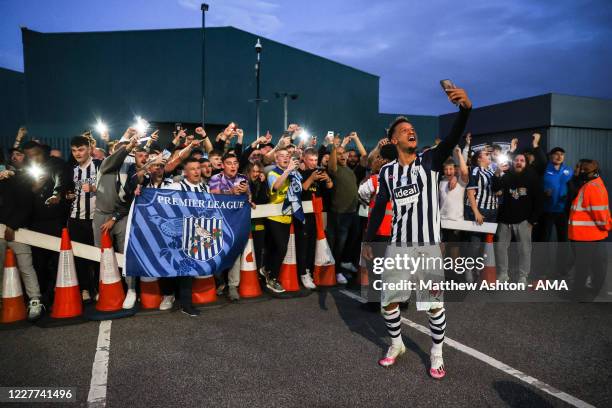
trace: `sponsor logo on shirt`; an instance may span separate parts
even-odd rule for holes
[[[403,186],[397,187],[393,190],[393,194],[395,201],[396,205],[403,206],[410,205],[418,201],[420,192],[419,188],[417,184],[411,184]]]

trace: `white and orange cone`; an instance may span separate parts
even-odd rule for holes
[[[317,238],[315,250],[315,258],[314,265],[313,280],[316,286],[336,286],[336,280],[335,261],[326,237],[323,225],[323,207],[322,198],[314,196],[312,201],[316,224],[317,234]]]
[[[293,224],[290,225],[290,232],[286,255],[280,268],[279,277],[279,281],[287,293],[288,292],[296,292],[300,290],[298,279],[296,255],[294,228]]]
[[[63,228],[62,233],[58,266],[53,307],[50,314],[51,318],[72,318],[82,315],[83,311],[82,299],[76,272],[74,257],[68,230],[67,228]]]
[[[238,290],[241,298],[255,298],[261,296],[263,292],[260,285],[256,264],[252,237],[250,233],[247,244],[241,256],[240,267],[240,284]]]
[[[99,299],[95,306],[96,310],[106,312],[112,312],[122,310],[123,302],[125,298],[125,294],[114,251],[111,238],[109,232],[104,232],[102,236],[101,245],[100,273],[99,292]]]
[[[366,288],[369,284],[369,281],[367,265],[366,261],[362,254],[363,252],[363,244],[364,246],[363,242],[361,247],[362,249],[360,257],[359,266],[359,280],[360,284],[362,287],[366,286]]]
[[[481,276],[481,280],[490,283],[494,284],[497,278],[497,274],[495,262],[494,245],[494,238],[493,234],[486,234],[486,239],[485,243],[484,252],[485,264]]]
[[[19,272],[16,266],[15,254],[12,249],[7,248],[6,252],[4,268],[4,274],[2,284],[2,306],[0,318],[0,323],[11,323],[26,320],[27,316]]]

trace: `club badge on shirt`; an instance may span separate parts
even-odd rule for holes
[[[415,182],[415,184],[409,184],[404,186],[400,186],[393,189],[393,194],[396,206],[405,206],[410,205],[417,202],[419,198],[419,193],[420,191],[418,186]]]

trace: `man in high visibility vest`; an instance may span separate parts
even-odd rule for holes
[[[376,195],[379,189],[379,171],[381,167],[397,158],[397,151],[396,146],[388,142],[388,139],[383,139],[371,154],[369,161],[370,161],[371,175],[360,186],[358,190],[360,201],[368,204],[368,221],[371,212],[374,206]],[[368,273],[368,281],[366,310],[377,313],[380,309],[380,293],[374,290],[372,285],[376,278],[373,273],[372,260],[365,260]],[[386,243],[390,242],[391,237],[392,217],[393,216],[392,203],[388,202],[386,208],[384,217],[376,233],[374,242]],[[384,256],[384,250],[387,245],[381,245],[375,247],[376,256]]]
[[[603,286],[605,281],[607,265],[607,245],[603,242],[608,236],[608,232],[612,227],[612,219],[610,215],[608,193],[599,174],[599,163],[594,160],[583,160],[580,169],[580,179],[582,184],[576,197],[573,201],[570,210],[568,226],[568,236],[571,242],[576,259],[575,264],[575,276],[572,296],[575,300],[584,301],[589,301],[595,298]],[[592,279],[592,288],[587,292],[585,284],[589,275]]]

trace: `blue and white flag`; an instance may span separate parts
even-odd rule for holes
[[[292,213],[295,218],[300,222],[305,223],[305,217],[302,206],[302,201],[301,197],[302,193],[302,176],[296,169],[289,174],[289,185],[285,199],[283,203],[282,212],[284,214]],[[282,174],[282,169],[278,168],[280,174]]]
[[[251,209],[245,196],[231,195],[216,195],[204,193],[154,189],[145,188],[133,203],[128,220],[127,240],[125,248],[125,275],[130,276],[161,277],[188,276],[209,276],[230,268],[245,246],[249,236]]]

